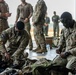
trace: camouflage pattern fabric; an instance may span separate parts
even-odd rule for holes
[[[51,61],[46,60],[48,59],[42,58],[44,59],[41,59],[30,65],[24,66],[22,70],[23,75],[25,73],[30,73],[30,72],[34,75],[36,75],[34,73],[36,72],[34,70],[39,66],[47,67],[47,66],[51,65]]]
[[[20,32],[15,31],[15,27],[11,27],[13,28],[10,28],[2,32],[0,39],[0,43],[1,41],[0,46],[0,50],[3,54],[5,49],[6,49],[6,50],[10,55],[12,57],[15,59],[20,59],[23,55],[25,49],[28,44],[29,40],[29,38],[28,33],[24,30],[19,33]],[[8,40],[7,47],[5,47],[5,45]]]
[[[24,5],[20,4],[17,9],[17,18],[21,18],[19,19],[24,22],[25,26],[25,29],[29,35],[29,46],[31,50],[33,47],[33,45],[31,35],[30,31],[31,29],[30,19],[29,16],[31,15],[32,17],[33,12],[33,8],[31,4],[27,3],[23,6]],[[29,18],[28,22],[26,23],[23,21],[27,18]]]
[[[50,19],[49,17],[45,17],[45,22],[43,28],[43,29],[45,36],[48,36],[48,31],[49,27]],[[47,25],[47,26],[46,27],[46,25]]]
[[[44,23],[44,21],[46,20],[44,20],[47,9],[47,7],[44,1],[45,0],[38,0],[37,4],[35,5],[35,9],[33,14],[32,21],[37,24],[45,24]],[[41,22],[42,23],[40,23],[40,22]]]
[[[25,24],[25,29],[29,35],[29,48],[32,49],[33,47],[32,37],[30,32],[31,28],[30,22],[26,23]]]
[[[9,27],[8,25],[7,18],[8,17],[4,17],[0,15],[0,35],[1,33],[1,32]],[[7,3],[5,2],[1,2],[0,5],[0,14],[9,12],[9,8]]]
[[[38,0],[37,5],[36,3],[35,9],[33,15],[32,20],[34,24],[34,37],[38,48],[40,46],[41,49],[46,49],[45,38],[43,32],[43,27],[45,20],[44,20],[47,9],[47,7],[44,1],[42,0]]]
[[[75,57],[76,55],[76,49],[75,51],[76,47],[75,49],[76,45],[76,23],[75,23],[73,28],[71,29],[72,28],[66,29],[67,28],[62,29],[60,39],[59,45],[65,46],[64,45],[66,46],[65,51],[70,51]]]
[[[23,6],[21,3],[17,8],[17,17],[20,17],[21,21],[23,19],[24,21],[24,19],[29,17],[30,13],[32,16],[33,10],[33,8],[31,4],[27,3]]]
[[[38,48],[39,47],[42,49],[47,49],[44,47],[46,47],[44,34],[43,33],[43,26],[41,25],[36,25],[38,26],[34,26],[34,37]]]
[[[65,49],[64,52],[69,52],[73,55],[69,55],[66,59],[61,58],[61,57],[59,54],[53,61],[53,63],[57,63],[58,65],[65,66],[69,69],[73,69],[76,68],[76,23],[75,23],[73,28],[65,29],[67,28],[62,29],[59,43],[59,46],[63,46],[61,47]],[[62,48],[62,50],[63,50],[63,49]],[[57,75],[57,74],[56,73],[56,75]]]

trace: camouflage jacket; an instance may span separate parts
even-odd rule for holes
[[[5,2],[0,2],[0,13],[5,13],[9,12],[9,8],[7,3]],[[0,18],[7,19],[7,17],[4,17],[0,15]]]
[[[29,38],[28,33],[24,30],[20,32],[22,33],[20,33],[16,31],[15,32],[15,27],[11,27],[13,28],[8,28],[8,29],[2,32],[0,39],[0,52],[1,50],[4,54],[5,50],[11,54],[11,55],[16,56],[17,56],[23,52],[28,44],[29,40]],[[6,41],[7,43],[6,47],[5,48]]]
[[[45,0],[38,0],[37,5],[36,3],[35,7],[32,19],[33,23],[40,24],[44,24],[45,20],[44,17],[45,19],[46,10],[47,12],[47,7],[44,1]]]
[[[63,47],[64,46],[65,47],[65,51],[67,51],[71,52],[72,55],[76,55],[76,23],[75,23],[73,28],[69,28],[69,29],[66,28],[62,29],[60,39],[59,45]]]
[[[29,16],[33,14],[33,8],[31,4],[27,3],[23,6],[24,5],[20,4],[17,9],[17,18],[21,17],[19,18],[21,19],[29,18]]]

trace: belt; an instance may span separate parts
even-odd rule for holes
[[[19,18],[24,20],[26,18]]]

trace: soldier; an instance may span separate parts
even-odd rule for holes
[[[7,20],[9,16],[10,18],[11,14],[10,12],[9,14],[9,9],[8,5],[4,0],[0,0],[0,35],[2,31],[8,28],[9,28]]]
[[[33,8],[31,4],[27,3],[26,0],[21,0],[22,3],[18,6],[17,10],[16,23],[20,17],[20,20],[24,22],[25,26],[25,29],[28,33],[30,38],[29,41],[29,50],[32,50],[33,46],[32,40],[30,32],[31,29],[30,20],[31,17],[33,12]]]
[[[24,23],[20,21],[18,21],[16,25],[14,27],[10,28],[6,29],[8,30],[3,31],[0,37],[0,49],[1,53],[5,58],[6,60],[10,60],[12,58],[14,61],[14,63],[12,64],[16,65],[14,64],[18,65],[19,64],[18,60],[23,58],[24,54],[24,51],[26,47],[27,46],[29,41],[29,37],[28,33],[24,30]],[[6,43],[7,41],[8,41],[7,45]],[[6,46],[4,45],[6,44]]]
[[[48,36],[48,31],[49,27],[50,19],[47,15],[47,14],[46,12],[45,18],[45,22],[43,28],[43,29],[45,36]]]
[[[62,22],[64,27],[66,28],[62,29],[60,39],[59,48],[55,51],[59,54],[53,61],[53,63],[57,63],[55,64],[62,66],[66,66],[66,68],[71,69],[76,69],[76,24],[72,17],[72,15],[68,12],[64,12],[61,16],[61,22]],[[58,73],[54,71],[53,73],[52,71],[52,75],[61,75],[63,74],[58,74]],[[68,75],[72,75],[70,72]]]
[[[38,0],[37,5],[36,3],[35,9],[33,15],[32,22],[33,20],[34,32],[34,36],[37,46],[37,47],[34,51],[38,52],[39,53],[46,52],[47,50],[46,49],[45,38],[43,32],[43,26],[45,21],[44,17],[45,19],[45,15],[47,10],[46,4],[45,4],[44,0]]]
[[[53,27],[54,37],[57,37],[55,36],[59,37],[59,17],[60,16],[56,15],[56,11],[52,12],[54,13],[54,16],[52,18],[53,23]]]

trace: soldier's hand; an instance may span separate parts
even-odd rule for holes
[[[34,26],[35,24],[33,21],[32,25]]]
[[[60,55],[61,57],[65,59],[66,58],[70,55],[72,54],[69,52],[62,52]]]
[[[5,54],[6,60],[9,60],[10,59],[10,55],[6,52]]]
[[[28,18],[25,18],[24,23],[26,23],[30,20]]]
[[[60,54],[61,53],[59,49],[57,49],[56,52],[58,54]]]
[[[5,13],[6,18],[7,17],[10,17],[11,15],[11,13],[7,13],[9,12]]]
[[[44,26],[48,26],[48,24],[44,23]]]
[[[62,46],[59,46],[56,51],[57,54],[60,54],[62,51]]]

